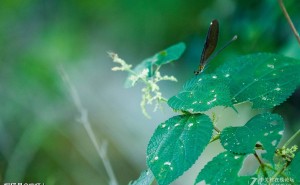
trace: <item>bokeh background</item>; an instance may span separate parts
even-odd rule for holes
[[[232,57],[257,52],[273,52],[300,59],[299,46],[290,29],[276,0],[254,0],[250,1],[228,0],[197,1],[171,0],[154,1],[150,0],[89,0],[85,1],[77,0],[0,0],[0,7],[0,182],[42,182],[48,185],[95,184],[106,185],[109,181],[106,171],[83,127],[77,120],[80,116],[60,75],[59,69],[62,65],[77,89],[83,105],[88,110],[90,122],[99,142],[108,141],[107,155],[120,185],[137,178],[142,170],[146,169],[146,152],[147,143],[157,125],[170,117],[173,113],[166,105],[163,112],[152,112],[153,107],[149,107],[150,120],[143,116],[139,106],[141,95],[139,86],[129,89],[122,87],[127,74],[120,72],[111,72],[113,65],[106,51],[114,51],[127,62],[136,65],[142,60],[171,45],[182,41],[186,43],[187,48],[182,58],[176,62],[162,67],[162,73],[177,76],[178,82],[161,83],[161,89],[167,99],[177,92],[186,80],[193,76],[193,71],[197,68],[207,30],[211,20],[218,19],[220,23],[219,47],[227,42],[235,33],[240,38],[214,59],[214,63],[218,64]],[[298,89],[289,100],[273,110],[283,115],[287,123],[285,138],[300,128],[300,92]],[[285,1],[286,7],[296,27],[300,30],[300,3],[296,0]],[[201,167],[200,164],[172,184],[192,184]],[[216,154],[203,153],[209,158]]]

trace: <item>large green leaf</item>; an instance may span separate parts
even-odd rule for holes
[[[297,152],[291,163],[289,167],[290,172],[295,182],[299,183],[300,185],[300,172],[299,168],[300,162],[300,152]]]
[[[229,78],[230,90],[232,96],[232,100],[234,104],[246,101],[249,101],[253,103],[253,108],[271,108],[285,101],[294,91],[300,82],[300,61],[295,59],[275,54],[265,53],[261,53],[244,56],[224,63],[224,65],[218,68],[216,74]]]
[[[208,110],[216,106],[232,106],[230,96],[229,88],[227,84],[226,79],[213,74],[201,74],[194,77],[190,80],[184,85],[182,90],[175,96],[171,97],[168,101],[168,105],[172,108],[176,110],[181,110],[191,112],[200,112]]]
[[[218,155],[211,160],[213,161],[208,162],[205,166],[200,172],[197,177],[195,183],[196,184],[202,181],[203,180],[205,180],[206,184],[215,185],[221,185],[219,184],[226,185],[236,185],[240,184],[242,185],[250,179],[250,177],[244,177],[238,176],[238,173],[241,168],[243,161],[245,157],[244,155],[236,155],[229,152],[223,152]]]
[[[153,73],[153,67],[154,65],[159,66],[166,64],[178,59],[181,56],[185,49],[185,44],[181,42],[179,43],[174,45],[164,50],[157,53],[153,56],[144,60],[138,65],[132,71],[138,74],[142,72],[143,70],[148,69],[149,73],[148,74],[149,77],[152,77]],[[127,87],[128,88],[133,86],[131,79],[132,73],[131,75],[130,73],[125,82],[125,87]]]
[[[242,154],[246,154],[253,153],[256,143],[262,144],[267,153],[263,156],[271,162],[273,162],[273,158],[275,150],[282,136],[284,128],[284,124],[283,120],[280,116],[276,114],[265,113],[256,116],[247,122],[244,126],[238,127],[228,127],[222,130],[220,137],[221,143],[225,149],[235,153]]]
[[[193,165],[209,142],[211,138],[212,134],[213,126],[211,121],[209,117],[205,115],[201,114],[196,114],[192,115],[182,115],[173,117],[158,126],[149,142],[147,150],[147,164],[150,168],[154,175],[157,181],[161,185],[165,185],[170,183],[184,173],[188,169]]]
[[[148,170],[143,171],[140,176],[136,181],[128,183],[130,184],[128,185],[151,185],[154,180],[154,178],[153,173],[149,170],[151,169],[146,169]]]

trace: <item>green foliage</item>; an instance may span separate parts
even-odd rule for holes
[[[230,95],[229,87],[228,87],[226,79],[220,78],[216,75],[197,75],[190,80],[184,85],[183,89],[175,96],[171,97],[168,101],[168,105],[172,108],[176,110],[180,110],[187,111],[192,113],[195,112],[199,112],[208,110],[216,106],[231,106]]]
[[[167,64],[178,59],[181,56],[185,49],[185,44],[183,43],[178,43],[168,48],[157,53],[153,56],[144,60],[138,65],[133,69],[133,71],[135,74],[139,74],[143,72],[143,70],[147,69],[148,71],[148,76],[149,78],[152,77],[155,71],[153,71],[154,69],[154,67],[159,67],[162,65]],[[127,87],[128,88],[133,86],[132,79],[132,73],[131,75],[130,73],[125,82],[125,87]]]
[[[300,152],[296,153],[296,154],[289,167],[290,171],[291,174],[294,179],[297,183],[300,183],[300,172],[299,168],[300,160]]]
[[[205,180],[206,184],[216,185],[221,184],[227,185],[237,184],[235,185],[241,184],[241,185],[246,183],[244,182],[248,182],[249,178],[250,177],[241,177],[237,175],[243,163],[243,161],[245,157],[244,155],[239,155],[233,154],[229,152],[225,152],[221,153],[217,156],[213,158],[210,162],[208,162],[198,175],[195,184],[196,184],[202,181],[203,180]]]
[[[241,57],[225,62],[225,64],[217,69],[216,74],[226,77],[230,86],[232,101],[235,104],[242,102],[249,101],[253,104],[253,108],[272,108],[286,100],[295,90],[298,85],[299,87],[300,79],[299,77],[300,73],[300,61],[295,59],[275,54],[267,53],[260,53],[258,54],[253,54]]]
[[[252,154],[255,150],[255,146],[258,142],[263,145],[263,147],[267,152],[264,156],[271,162],[273,162],[273,158],[274,152],[282,136],[284,128],[284,123],[282,119],[279,115],[275,114],[265,113],[266,114],[261,114],[254,117],[250,120],[243,126],[239,127],[228,127],[222,130],[220,137],[221,143],[225,149],[231,152],[239,154]]]
[[[246,184],[253,180],[257,180],[256,176],[266,177],[270,175],[278,176],[279,175],[285,176],[284,171],[276,167],[281,166],[285,166],[284,148],[276,150],[284,130],[284,121],[279,115],[269,113],[269,112],[257,115],[248,121],[244,126],[235,127],[229,126],[235,123],[228,123],[227,127],[220,132],[215,128],[217,134],[212,136],[213,125],[209,117],[198,112],[204,112],[214,107],[219,106],[231,107],[235,109],[233,105],[247,101],[252,103],[252,108],[272,108],[278,105],[287,99],[294,91],[300,83],[300,61],[295,59],[290,58],[275,54],[265,53],[260,53],[240,57],[226,62],[210,74],[205,72],[199,74],[186,82],[180,92],[168,100],[168,105],[175,110],[181,110],[184,114],[173,117],[158,126],[149,142],[147,150],[147,164],[153,173],[159,185],[165,185],[169,184],[176,179],[192,166],[207,145],[215,140],[219,138],[223,147],[226,151],[220,154],[209,162],[199,174],[195,183],[205,180],[206,183],[213,184]],[[259,171],[253,176],[239,176],[239,171],[243,164],[244,158],[250,154],[254,154],[260,165]],[[160,64],[168,63],[169,59],[176,59],[179,55],[172,54],[173,57],[162,57],[165,52],[161,52],[153,57],[144,61],[142,65],[148,69],[156,64],[150,61],[158,61],[159,56],[162,58]],[[297,178],[298,172],[294,164],[298,162],[299,154],[292,163],[291,170],[295,178]],[[273,159],[277,151],[277,156],[281,157],[281,162],[277,162],[274,169],[274,163]],[[261,155],[265,160],[261,160],[259,155],[256,155],[256,150],[265,150],[266,152]],[[179,51],[178,48],[173,46],[165,51],[174,52]],[[264,166],[268,163],[268,169]]]
[[[212,135],[213,126],[208,116],[201,114],[196,114],[194,115],[182,115],[173,117],[158,126],[149,142],[147,150],[147,163],[157,180],[159,184],[163,185],[168,184],[174,180],[181,175],[188,169],[193,165],[204,149],[208,143]]]
[[[148,185],[152,183],[154,179],[154,177],[151,171],[152,170],[146,169],[148,170],[143,171],[140,176],[136,181],[128,183],[130,184],[128,185]]]

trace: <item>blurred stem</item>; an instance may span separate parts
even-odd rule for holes
[[[265,165],[261,160],[255,151],[254,154],[255,157],[258,161],[261,167],[264,177],[268,177],[268,175],[265,169]]]
[[[87,110],[83,107],[80,99],[76,89],[75,88],[71,83],[68,76],[63,67],[61,67],[60,70],[61,76],[63,80],[67,86],[69,90],[69,92],[74,103],[80,114],[79,122],[83,125],[99,156],[104,165],[106,171],[109,177],[110,182],[108,183],[111,185],[118,185],[116,178],[109,160],[106,154],[107,154],[107,143],[105,140],[100,146],[97,142],[97,141],[96,137],[91,127],[91,125],[88,119],[88,114]]]
[[[286,163],[285,165],[272,176],[271,179],[275,179],[278,175],[282,174],[282,172],[286,169],[287,165]],[[271,183],[273,182],[270,182],[269,185],[273,185]]]
[[[283,146],[283,147],[287,147],[300,133],[300,128],[293,136],[289,138],[289,139]]]
[[[278,2],[282,11],[283,11],[283,13],[287,20],[289,25],[291,28],[299,44],[300,44],[300,38],[299,34],[296,29],[286,9],[283,3],[283,0],[278,0]]]

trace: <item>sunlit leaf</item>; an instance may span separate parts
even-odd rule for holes
[[[229,152],[224,152],[222,153],[221,153],[210,161],[205,166],[200,172],[197,177],[195,183],[196,184],[204,180],[206,184],[215,185],[221,185],[219,184],[226,185],[235,185],[244,184],[251,178],[249,177],[244,177],[238,176],[238,173],[241,168],[243,161],[245,157],[244,155],[236,155]]]
[[[193,115],[186,115],[176,116],[171,118],[158,126],[149,142],[147,150],[147,164],[150,168],[154,175],[157,181],[161,185],[167,185],[173,181],[181,175],[194,164],[210,140],[211,139],[213,127],[211,121],[208,116],[200,114]]]
[[[168,100],[168,105],[172,108],[176,110],[181,110],[191,112],[200,112],[208,110],[216,106],[231,106],[230,94],[228,85],[225,79],[214,74],[208,75],[201,74],[194,77],[186,83],[181,91],[176,95],[172,97]]]
[[[217,74],[228,78],[230,86],[230,91],[232,96],[232,100],[234,104],[246,101],[249,101],[253,103],[253,108],[271,108],[285,101],[295,90],[300,83],[300,61],[295,59],[275,54],[265,53],[260,53],[240,57],[229,61],[217,69]]]
[[[262,155],[272,163],[275,150],[282,136],[284,128],[284,124],[283,120],[279,115],[275,114],[265,113],[266,114],[261,114],[254,117],[250,120],[243,126],[239,127],[228,127],[222,130],[220,137],[221,143],[225,149],[235,153],[242,154],[246,154],[253,153],[256,143],[260,143],[267,152],[268,153]]]

